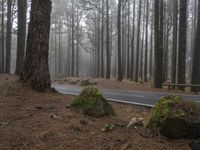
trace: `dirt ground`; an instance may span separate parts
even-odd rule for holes
[[[154,136],[144,128],[132,129],[127,129],[126,126],[132,117],[143,117],[146,123],[150,114],[150,110],[146,108],[114,103],[112,103],[117,115],[113,117],[107,117],[100,119],[96,119],[82,115],[82,112],[68,108],[73,98],[72,97],[50,92],[46,93],[39,93],[32,90],[26,85],[24,85],[17,81],[17,77],[13,76],[0,75],[0,150],[189,150],[188,143],[190,141],[184,140],[178,140],[174,141],[166,139],[160,136]],[[114,131],[109,132],[102,132],[101,129],[107,123],[115,125]]]
[[[189,94],[191,94],[193,95],[195,93],[190,92],[190,88],[186,88],[186,91],[174,90],[169,91],[168,88],[169,87],[163,87],[163,89],[157,89],[152,87],[153,82],[151,81],[150,81],[146,83],[141,81],[138,83],[133,82],[129,80],[125,79],[121,82],[120,82],[115,79],[105,80],[107,79],[93,78],[62,78],[58,80],[53,81],[56,83],[64,84],[74,86],[80,86],[80,82],[79,82],[76,84],[71,84],[75,81],[81,80],[80,81],[84,80],[88,80],[93,83],[97,83],[97,85],[96,86],[101,89],[106,89],[123,90],[130,90],[141,91],[150,92],[154,92],[171,93]]]

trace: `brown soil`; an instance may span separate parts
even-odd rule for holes
[[[157,89],[152,87],[152,81],[150,81],[146,83],[142,81],[141,81],[138,83],[133,82],[129,80],[125,79],[121,82],[120,82],[115,79],[111,79],[109,80],[97,78],[98,79],[90,78],[61,78],[63,79],[55,80],[55,83],[65,84],[67,85],[76,86],[80,86],[80,82],[79,82],[76,84],[71,84],[75,81],[81,80],[80,81],[89,79],[89,81],[93,83],[97,83],[97,85],[96,86],[101,89],[106,89],[123,90],[141,91],[150,92],[154,92],[171,93],[187,94],[191,94],[193,95],[195,93],[190,92],[190,88],[186,88],[186,91],[174,90],[169,91],[168,88],[169,87],[163,87],[163,89]]]
[[[72,97],[50,92],[46,93],[39,93],[34,91],[27,86],[22,84],[17,81],[17,77],[11,76],[0,75],[0,150],[189,150],[188,143],[190,141],[182,140],[174,141],[166,139],[160,136],[154,136],[148,132],[145,128],[131,129],[127,129],[126,126],[132,117],[143,117],[147,121],[150,111],[149,109],[134,106],[112,103],[113,106],[116,112],[116,116],[112,117],[107,117],[100,119],[96,119],[82,115],[82,112],[68,108],[73,98]],[[112,132],[102,132],[101,129],[106,123],[115,124],[116,126]]]

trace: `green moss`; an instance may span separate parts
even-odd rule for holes
[[[79,96],[75,98],[71,105],[71,106],[76,108],[80,108],[82,109],[84,114],[95,117],[101,117],[105,116],[114,115],[114,112],[112,107],[102,95],[98,89],[94,87],[89,86],[84,88]]]
[[[150,119],[148,125],[149,128],[154,129],[162,127],[164,122],[165,122],[166,118],[167,118],[172,115],[178,115],[182,116],[184,113],[182,109],[178,109],[179,103],[180,105],[183,101],[184,102],[181,97],[173,96],[169,95],[171,96],[166,96],[161,98],[156,104],[153,109],[151,113]],[[178,108],[176,109],[172,109],[176,107]],[[174,112],[175,111],[177,112]]]
[[[80,108],[82,105],[83,101],[78,97],[76,97],[71,104],[71,108],[72,107]]]
[[[190,101],[186,101],[181,98],[182,97],[172,96],[167,96],[163,97],[157,102],[152,110],[149,121],[147,125],[147,127],[154,131],[159,131],[162,135],[172,139],[185,138],[191,138],[200,136],[200,125],[199,127],[200,121],[200,109],[194,102]]]
[[[89,86],[90,84],[89,80],[83,80],[82,82],[81,80],[81,85],[84,86]]]

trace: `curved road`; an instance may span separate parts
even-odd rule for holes
[[[125,103],[138,105],[142,106],[151,107],[163,96],[170,95],[167,93],[149,92],[137,91],[132,91],[114,90],[104,90],[102,89],[101,91],[102,93],[108,100],[113,101]],[[81,92],[82,88],[80,87],[75,87],[66,85],[58,84],[53,84],[52,87],[53,87],[59,92],[63,94],[77,95]],[[180,96],[187,100],[191,100],[199,104],[200,106],[200,96],[181,94],[170,94],[173,95]]]

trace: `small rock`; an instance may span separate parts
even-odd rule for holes
[[[81,119],[80,122],[81,125],[87,125],[88,124],[86,120]]]
[[[195,140],[189,143],[189,147],[193,150],[200,150],[200,140]]]
[[[122,144],[126,142],[128,140],[124,138],[119,138],[114,141],[114,142],[118,144]]]
[[[127,143],[123,145],[120,150],[126,150],[131,147],[131,144],[129,143]]]
[[[55,133],[53,131],[49,131],[45,133],[44,133],[41,138],[42,141],[45,142],[51,141],[55,136]]]
[[[78,131],[79,132],[83,130],[79,127],[77,126],[75,126],[70,127],[74,130],[72,131]]]
[[[35,109],[36,109],[40,110],[44,108],[41,106],[36,106]]]
[[[52,113],[51,118],[59,119],[62,118],[57,115],[53,114]]]
[[[128,128],[135,128],[139,127],[144,126],[144,119],[142,118],[134,118],[136,117],[132,118],[127,127]]]
[[[0,125],[0,127],[3,127],[8,125],[8,122],[1,122]]]
[[[70,109],[70,106],[68,105],[65,106],[66,109]]]

